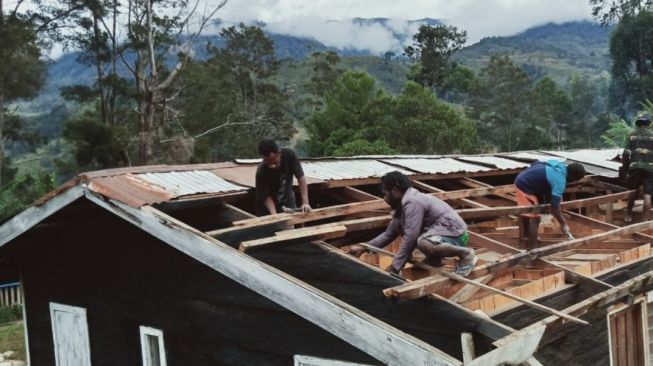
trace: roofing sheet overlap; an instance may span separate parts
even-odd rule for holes
[[[612,161],[614,158],[620,155],[623,149],[615,148],[611,149],[603,149],[599,150],[595,149],[589,150],[563,151],[546,151],[547,153],[583,163],[590,164],[613,170],[618,170],[621,165],[621,162]]]
[[[507,170],[524,168],[529,166],[529,164],[513,160],[495,156],[466,156],[462,157],[457,158],[467,162],[479,163],[495,167],[496,169],[503,170]]]
[[[302,167],[306,176],[322,180],[336,180],[361,179],[373,177],[377,178],[388,172],[398,170],[405,174],[409,175],[414,173],[383,163],[377,160],[360,159],[362,160],[344,160],[322,161],[302,161]]]
[[[419,158],[409,159],[398,158],[394,159],[386,159],[382,161],[403,167],[420,173],[429,174],[446,174],[464,172],[481,172],[494,170],[492,168],[484,166],[468,163],[451,158],[437,158],[433,159],[425,158]]]

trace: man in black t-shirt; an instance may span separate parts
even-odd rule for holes
[[[257,215],[274,214],[279,213],[282,207],[293,208],[297,208],[295,197],[293,190],[293,175],[297,178],[302,202],[301,208],[303,212],[309,212],[311,209],[308,198],[308,189],[306,180],[303,170],[295,152],[291,149],[285,148],[280,148],[274,140],[268,139],[264,139],[259,144],[259,153],[262,157],[262,161],[257,168],[256,177],[256,207]]]

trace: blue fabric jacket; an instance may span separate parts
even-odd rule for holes
[[[530,167],[519,174],[516,179],[515,184],[519,189],[528,194],[535,195],[543,203],[549,194],[551,197],[551,206],[558,207],[562,201],[563,194],[566,187],[567,175],[567,165],[563,162],[555,160],[549,160],[547,161],[540,161],[533,163]]]

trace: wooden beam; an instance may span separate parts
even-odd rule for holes
[[[538,327],[530,327],[523,329],[493,343],[499,347],[465,364],[471,366],[502,365],[508,364],[513,365],[527,363],[532,366],[540,364],[533,356],[544,334],[546,327],[541,325]]]
[[[347,227],[340,225],[338,226],[333,226],[316,228],[309,231],[300,228],[300,232],[295,232],[295,230],[284,231],[274,236],[242,242],[238,248],[242,252],[251,253],[258,250],[267,249],[278,247],[291,242],[303,241],[324,240],[342,237],[347,233]]]
[[[461,365],[460,361],[419,339],[403,332],[344,302],[300,280],[234,249],[170,216],[150,207],[136,209],[117,201],[107,201],[92,192],[86,191],[85,196],[93,202],[194,259],[309,321],[382,362],[388,364],[433,365]]]
[[[240,227],[248,227],[262,224],[272,221],[278,221],[286,218],[293,224],[297,224],[329,218],[348,215],[367,211],[384,210],[390,208],[383,199],[377,199],[368,201],[345,204],[316,209],[309,213],[281,214],[267,216],[251,219],[236,221],[234,225]],[[512,186],[501,186],[499,187],[461,190],[445,192],[432,187],[435,191],[432,195],[441,199],[477,197],[492,194],[493,190],[505,190]]]
[[[468,230],[469,238],[469,245],[478,245],[480,246],[502,254],[509,254],[520,253],[524,252],[524,251],[502,243],[498,241],[481,234],[473,232]]]
[[[608,305],[628,295],[640,293],[646,290],[647,285],[653,282],[653,271],[650,271],[633,278],[619,285],[592,296],[561,311],[563,312],[578,317],[600,307]],[[560,318],[554,317],[548,317],[528,327],[536,327],[544,324],[549,330],[557,327],[565,323]]]
[[[345,186],[343,187],[333,188],[326,191],[330,194],[344,198],[340,201],[345,202],[360,202],[378,200],[379,197],[352,187]]]
[[[461,198],[457,199],[449,198],[443,198],[447,192],[443,190],[436,187],[431,186],[425,183],[413,179],[413,184],[414,186],[434,195],[435,196],[443,200],[458,201],[464,205],[476,208],[485,208],[489,207],[489,206],[473,201],[467,198]]]
[[[373,229],[386,226],[390,223],[391,218],[387,216],[382,216],[378,217],[371,217],[338,222],[309,227],[279,231],[272,236],[241,242],[240,247],[241,252],[250,252],[256,250],[272,247],[276,247],[300,240],[304,241],[323,240],[338,238],[342,237],[351,232]]]
[[[476,357],[474,345],[473,336],[472,334],[464,331],[461,335],[461,342],[463,358],[463,364],[467,364],[473,360]]]
[[[464,219],[469,219],[488,218],[520,214],[525,213],[543,213],[549,211],[551,205],[545,204],[540,205],[528,206],[495,207],[484,209],[465,209],[457,210],[458,214]],[[565,210],[593,206],[625,199],[634,191],[626,191],[603,196],[594,197],[564,202],[560,205]]]
[[[559,270],[565,272],[565,280],[569,282],[590,287],[595,287],[601,290],[605,290],[614,287],[611,285],[606,283],[595,278],[583,275],[563,266],[557,264],[543,259],[537,260],[542,264],[541,268],[549,268]]]
[[[388,297],[392,297],[404,299],[414,299],[429,295],[429,287],[433,281],[439,282],[441,280],[440,276],[444,277],[467,284],[475,285],[490,292],[499,294],[535,308],[542,311],[562,317],[566,319],[580,324],[587,325],[588,323],[584,321],[560,312],[556,310],[512,294],[458,275],[454,273],[437,269],[436,267],[429,266],[423,263],[411,260],[411,263],[417,267],[423,268],[431,271],[439,275],[428,277],[409,283],[390,288],[384,290],[384,294]],[[393,253],[365,244],[360,244],[371,251],[395,257]]]
[[[564,213],[570,217],[572,221],[588,226],[595,229],[606,230],[610,230],[615,229],[621,227],[616,225],[605,222],[589,217],[575,213],[571,211],[565,211]],[[645,234],[639,233],[635,233],[631,235],[633,239],[647,243],[651,243],[653,246],[653,236]]]
[[[467,177],[459,180],[460,183],[472,188],[490,188],[494,186],[471,178]],[[515,185],[508,185],[506,186],[512,188],[508,191],[504,192],[498,191],[492,194],[505,199],[511,202],[516,202],[516,196],[507,193],[515,193]]]
[[[540,248],[535,249],[530,252],[531,257],[543,257],[560,251],[572,249],[604,241],[613,238],[627,235],[653,229],[653,221],[648,221],[646,222],[638,223],[623,227],[616,228],[605,232],[592,235],[578,239],[570,240]]]
[[[464,286],[450,297],[449,299],[457,303],[462,303],[466,301],[470,298],[477,292],[481,289],[479,286],[468,284]],[[496,277],[494,274],[490,274],[476,279],[476,282],[486,284]]]

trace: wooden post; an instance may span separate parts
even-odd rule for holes
[[[473,339],[473,335],[467,332],[463,332],[461,335],[461,339],[463,359],[463,364],[467,364],[472,361],[475,357],[475,349]]]
[[[526,246],[527,249],[530,250],[537,248],[538,240],[539,226],[541,218],[539,215],[533,214],[521,214],[519,217],[519,235],[520,243]]]
[[[605,214],[605,220],[607,223],[612,224],[613,208],[613,202],[609,202],[607,205],[607,206]],[[608,195],[612,193],[612,190],[608,189],[606,192]]]

